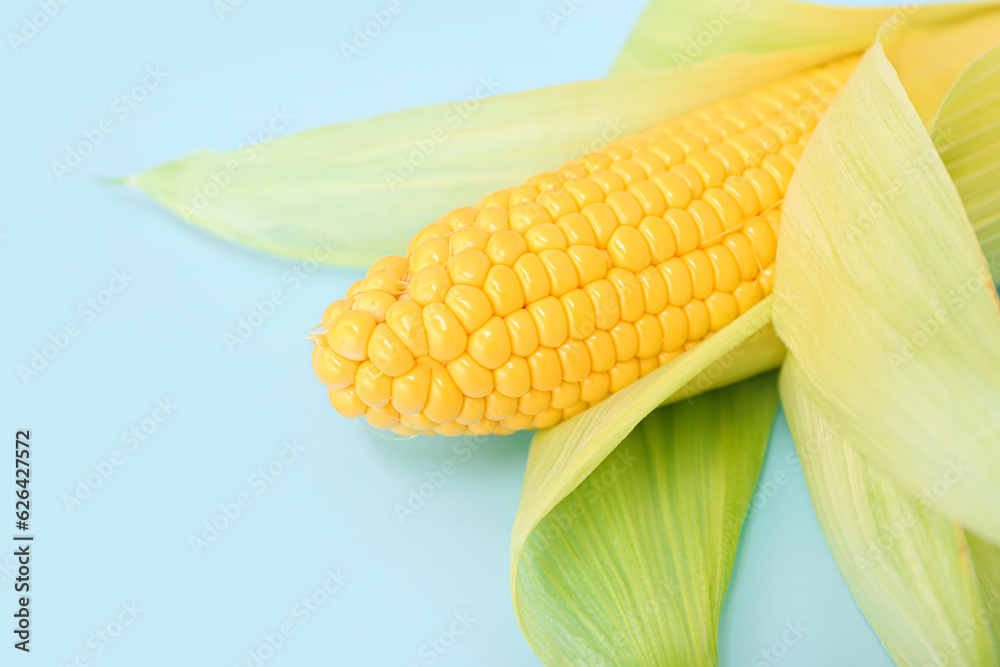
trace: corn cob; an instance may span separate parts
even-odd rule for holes
[[[402,435],[431,432],[447,435],[503,433],[551,426],[580,412],[649,373],[719,331],[771,292],[783,196],[805,145],[822,112],[858,62],[854,57],[789,77],[608,144],[516,186],[485,195],[475,206],[454,209],[417,233],[402,256],[384,256],[322,314],[322,334],[314,335],[313,368],[328,389],[330,402],[341,414]]]

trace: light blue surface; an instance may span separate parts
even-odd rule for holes
[[[514,620],[509,593],[509,539],[528,448],[526,435],[492,440],[479,452],[457,451],[447,438],[387,441],[334,414],[310,370],[306,337],[326,305],[355,280],[359,272],[322,269],[295,280],[292,263],[248,252],[187,227],[141,196],[96,181],[149,167],[203,146],[232,149],[273,123],[285,133],[471,94],[480,75],[497,79],[502,93],[602,75],[634,22],[643,0],[585,3],[552,30],[545,12],[559,5],[522,0],[498,6],[410,0],[370,44],[347,63],[340,46],[388,2],[230,1],[231,13],[212,0],[141,3],[106,0],[57,4],[58,12],[15,53],[7,37],[3,48],[5,217],[0,224],[0,287],[5,311],[1,433],[12,448],[15,429],[32,429],[33,637],[30,657],[15,651],[5,625],[2,665],[253,665],[247,657],[285,624],[294,630],[265,665],[430,665],[537,665]],[[784,421],[779,419],[762,476],[761,505],[745,528],[721,626],[722,665],[772,664],[759,652],[782,640],[790,623],[806,629],[780,662],[784,665],[886,665],[891,664],[840,577],[817,525]],[[414,515],[401,522],[393,508],[450,460],[456,469]],[[277,289],[282,300],[245,343],[230,351],[223,339]],[[104,121],[103,139],[83,163],[59,180],[51,165]],[[7,2],[0,26],[15,33],[40,9],[35,1]],[[0,614],[10,625],[14,602],[11,557],[0,556]],[[22,380],[18,373],[52,338],[66,344],[37,376]],[[196,550],[190,540],[198,535],[240,500],[244,506],[212,542]],[[116,633],[132,604],[141,608],[135,620],[107,644],[98,633]],[[72,508],[66,502],[89,477],[97,488]],[[13,504],[12,472],[0,474],[0,496]],[[321,590],[329,571],[347,578],[330,596]],[[462,634],[437,655],[427,642],[448,642],[451,629]],[[145,81],[131,108],[119,97]],[[149,434],[140,442],[125,434],[134,427]],[[324,601],[306,614],[301,598]],[[122,270],[127,284],[111,281]]]

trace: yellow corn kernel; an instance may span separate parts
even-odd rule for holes
[[[398,274],[390,268],[385,268],[372,271],[370,269],[362,282],[359,293],[369,292],[398,294],[401,290],[401,278],[403,274]]]
[[[566,382],[579,382],[589,374],[591,369],[590,357],[587,348],[581,340],[570,339],[558,347],[556,351],[560,361],[562,380]]]
[[[567,253],[577,274],[579,285],[586,285],[602,278],[606,275],[608,267],[603,253],[594,246],[580,245],[573,245],[567,249]]]
[[[490,302],[482,290],[468,285],[456,285],[449,289],[445,299],[445,304],[455,316],[467,333],[473,332],[485,323],[493,314]]]
[[[679,209],[669,209],[665,214],[664,219],[674,236],[675,240],[675,254],[682,255],[692,251],[698,246],[701,240],[698,229],[693,218],[687,211]]]
[[[609,381],[609,391],[612,393],[619,391],[639,379],[639,363],[638,359],[634,357],[617,363],[608,371]]]
[[[414,365],[414,359],[412,355],[386,324],[380,323],[375,328],[369,339],[367,349],[367,355],[373,365],[381,372],[390,377],[402,375]]]
[[[607,372],[593,372],[580,383],[580,399],[588,404],[592,404],[602,399],[608,394],[610,386],[610,379]]]
[[[513,351],[510,337],[503,319],[498,316],[494,316],[469,336],[468,350],[474,360],[487,369],[496,369],[508,359]]]
[[[347,359],[355,361],[362,361],[366,359],[368,339],[375,328],[376,324],[375,319],[368,313],[364,311],[350,311],[340,316],[333,324],[331,330],[327,335],[327,343],[332,350]]]
[[[430,387],[432,365],[427,357],[421,357],[407,372],[392,379],[391,396],[391,404],[395,410],[404,415],[412,415],[420,412],[426,404]]]
[[[527,361],[519,356],[513,356],[494,371],[494,384],[497,392],[514,398],[522,396],[530,390],[531,386],[530,370]]]
[[[688,341],[702,339],[709,329],[709,314],[706,306],[704,302],[700,300],[693,300],[684,307],[684,312],[687,319],[688,327]]]
[[[479,288],[483,286],[486,276],[492,265],[484,252],[474,249],[467,249],[452,256],[447,267],[449,277],[453,285],[465,285]]]
[[[596,316],[595,325],[600,329],[609,329],[615,325],[620,317],[620,313],[618,297],[612,284],[607,279],[601,279],[590,283],[583,288],[591,302]]]
[[[567,408],[579,401],[580,387],[579,383],[564,382],[551,392],[551,396],[550,407],[561,410]]]
[[[485,415],[485,398],[474,398],[466,397],[463,402],[463,406],[459,414],[454,420],[460,424],[469,425],[474,424],[482,419]]]
[[[407,300],[401,300],[392,305],[386,313],[386,324],[396,337],[404,344],[414,357],[418,357],[428,353],[427,339],[422,318],[422,310],[417,303]]]
[[[637,345],[636,356],[643,358],[653,357],[660,351],[664,337],[658,318],[654,315],[646,313],[636,321],[633,324],[637,337]]]
[[[638,337],[634,326],[630,322],[620,321],[617,325],[608,331],[613,343],[616,361],[623,361],[636,356],[638,349]]]
[[[587,403],[581,400],[571,406],[562,410],[562,420],[566,420],[584,411],[589,407]],[[549,413],[549,411],[547,411],[535,419],[536,428],[544,428],[543,424],[549,426],[554,424],[550,422],[541,420],[543,416]]]
[[[568,335],[575,339],[584,339],[592,334],[596,325],[596,317],[593,305],[583,289],[575,289],[560,297],[560,302],[566,318]]]
[[[538,256],[549,280],[551,294],[555,297],[559,297],[578,287],[578,280],[576,272],[571,260],[567,254],[561,250],[555,249],[547,249],[540,252]]]
[[[547,391],[544,392],[535,390],[531,390],[519,399],[518,406],[518,412],[524,415],[535,416],[548,409],[551,401],[551,392]]]
[[[523,294],[523,300],[526,305],[550,295],[551,291],[551,285],[548,274],[539,256],[535,254],[525,254],[516,261],[513,268]]]
[[[396,301],[396,296],[383,291],[369,291],[367,292],[361,292],[354,297],[353,310],[361,310],[370,314],[376,322],[383,322],[387,311]]]
[[[507,228],[508,209],[498,206],[491,206],[482,210],[478,215],[476,219],[475,226],[481,231],[488,235]],[[482,249],[474,245],[477,249],[484,250],[489,239],[488,236],[482,241],[483,245]],[[469,237],[478,241],[479,237],[474,235],[474,232],[469,232]]]
[[[576,202],[570,194],[559,188],[554,188],[540,193],[535,202],[542,207],[550,220],[556,220],[561,217],[570,213],[577,212],[579,208]]]
[[[616,294],[618,301],[620,319],[627,322],[632,322],[638,319],[644,312],[644,304],[641,298],[641,287],[635,273],[619,268],[613,268],[608,271],[607,280],[612,286]]]
[[[490,302],[494,313],[500,317],[504,317],[522,308],[524,304],[524,295],[515,272],[509,267],[498,265],[491,268],[484,281],[483,290]]]
[[[524,235],[529,252],[537,254],[543,250],[552,249],[565,250],[567,247],[567,241],[565,236],[558,226],[552,223],[543,223],[532,228]]]
[[[429,355],[440,362],[446,362],[459,356],[465,349],[468,337],[460,322],[448,307],[442,303],[434,303],[425,307],[422,312],[424,328],[427,334],[428,348]]]
[[[425,240],[415,247],[409,259],[412,272],[417,272],[422,268],[433,265],[442,265],[447,261],[449,252],[449,242],[446,238],[440,237],[432,237]]]
[[[370,361],[365,361],[360,364],[355,376],[355,386],[358,396],[368,407],[381,407],[389,403],[391,392],[391,378],[377,369]]]
[[[628,187],[627,191],[635,200],[640,206],[644,216],[660,216],[666,209],[666,201],[659,189],[654,184],[647,180],[643,180],[632,184]]]
[[[526,306],[528,311],[535,326],[538,336],[539,343],[544,346],[554,348],[562,344],[568,336],[568,327],[566,317],[560,301],[554,297],[550,296]]]
[[[605,196],[604,192],[596,182],[587,178],[570,179],[564,184],[563,188],[576,202],[580,209],[592,203],[602,202]]]
[[[446,268],[438,265],[432,265],[414,273],[408,288],[408,294],[410,299],[422,306],[434,303],[443,302],[446,295],[451,286],[451,281]]]
[[[485,417],[489,419],[499,421],[512,416],[516,413],[518,404],[517,398],[507,396],[497,392],[491,392],[485,399]]]
[[[669,306],[657,315],[663,335],[661,350],[667,352],[680,348],[688,339],[688,320],[684,310],[676,306]]]
[[[639,378],[644,377],[659,367],[659,363],[656,356],[644,358],[638,358],[639,366]]]
[[[709,259],[712,269],[715,290],[723,292],[731,292],[736,288],[740,280],[740,274],[736,259],[725,245],[716,245],[705,250],[705,254]]]
[[[454,232],[450,238],[450,252],[452,257],[465,250],[473,250],[484,251],[489,238],[489,232],[485,229],[479,226],[473,225],[467,225]]]
[[[328,394],[331,405],[342,415],[349,418],[358,418],[365,414],[368,407],[358,396],[353,385],[348,387],[336,389],[332,388],[328,389]]]
[[[584,343],[591,360],[591,370],[594,372],[601,372],[609,370],[616,361],[616,354],[613,340],[607,331],[596,331],[593,335],[585,339]]]
[[[583,216],[587,219],[596,238],[596,247],[600,249],[604,249],[614,231],[618,226],[618,221],[613,211],[606,203],[600,202],[598,203],[590,204],[583,208],[581,212]]]
[[[550,222],[551,218],[543,207],[534,201],[529,202],[524,202],[511,207],[507,216],[507,223],[511,231],[515,232],[522,235],[535,226],[544,223]]]
[[[648,249],[648,257],[647,264],[651,262],[657,264],[662,262],[673,256],[676,250],[676,243],[675,238],[669,227],[662,218],[651,215],[644,218],[640,223],[637,228],[646,244]],[[634,270],[641,270],[644,265]]]
[[[597,184],[605,194],[605,196],[613,192],[624,190],[625,184],[621,176],[614,172],[604,169],[599,169],[590,173],[589,178]]]
[[[438,424],[446,423],[455,419],[460,413],[464,403],[464,397],[452,379],[444,366],[440,364],[433,364],[431,371],[431,379],[427,402],[422,412],[425,417]]]
[[[637,272],[648,266],[651,260],[650,250],[642,234],[636,227],[626,226],[621,226],[614,232],[609,240],[607,249],[614,266],[633,272]]]
[[[318,379],[327,386],[333,388],[341,388],[349,386],[352,382],[358,366],[358,362],[346,358],[338,354],[326,345],[315,345],[312,352],[312,360],[314,372]]]
[[[678,175],[668,171],[664,171],[653,175],[650,180],[659,190],[669,208],[683,209],[691,202],[693,194],[686,181]]]
[[[452,379],[465,397],[484,397],[490,393],[494,387],[492,372],[476,362],[469,353],[465,353],[447,363],[447,369]]]
[[[527,357],[528,365],[531,377],[531,388],[543,391],[548,391],[554,389],[562,382],[561,369],[559,358],[555,350],[545,347],[540,347]]]
[[[527,246],[522,235],[512,230],[502,230],[493,234],[487,244],[486,253],[492,263],[508,266],[512,266],[517,259],[527,251]]]
[[[639,272],[636,276],[639,283],[646,312],[655,314],[663,310],[667,304],[667,288],[663,278],[657,267],[651,266]]]
[[[505,323],[512,346],[512,353],[518,356],[526,357],[538,347],[539,342],[537,329],[530,315],[527,310],[522,309],[512,313],[504,318]]]

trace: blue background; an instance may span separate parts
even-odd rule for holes
[[[260,134],[277,112],[291,116],[284,133],[470,95],[480,76],[492,76],[504,93],[603,75],[640,12],[643,0],[590,0],[553,28],[545,15],[559,3],[521,0],[498,7],[428,0],[402,0],[402,11],[349,63],[339,47],[388,2],[188,0],[160,3],[95,0],[58,5],[58,12],[17,50],[6,35],[0,52],[7,92],[3,98],[5,211],[0,227],[0,286],[5,314],[0,427],[12,449],[15,429],[32,429],[33,637],[30,656],[14,650],[5,624],[0,663],[59,665],[239,665],[283,624],[294,629],[265,665],[430,665],[426,644],[451,628],[456,613],[475,620],[433,664],[505,666],[538,664],[515,624],[509,594],[509,539],[529,443],[526,434],[494,440],[466,459],[447,438],[389,441],[335,415],[311,372],[307,336],[325,306],[361,274],[357,271],[320,269],[296,285],[290,262],[242,250],[185,225],[138,193],[100,183],[98,177],[129,174],[205,146],[228,150]],[[758,653],[782,638],[788,623],[807,629],[781,660],[784,665],[889,665],[888,658],[843,583],[818,527],[783,418],[779,417],[761,478],[757,506],[744,530],[720,630],[721,665],[771,664]],[[414,515],[401,522],[393,507],[450,459],[457,470]],[[282,300],[246,342],[230,351],[223,338],[276,289]],[[52,165],[102,123],[110,130],[80,165],[59,177]],[[13,624],[13,560],[4,546],[0,554],[0,616]],[[0,24],[7,36],[40,9],[34,0],[5,2]],[[319,591],[330,570],[348,579],[306,618],[297,602]],[[117,101],[158,67],[166,75],[130,108]],[[65,344],[35,377],[18,374],[46,344]],[[226,527],[197,550],[190,542],[213,520]],[[1,506],[13,505],[12,469],[0,476]],[[117,270],[131,277],[119,294],[106,291]],[[142,608],[119,635],[123,604]],[[125,434],[134,427],[149,433],[134,450]],[[158,424],[157,400],[178,406]],[[289,440],[301,450],[275,464]],[[254,472],[270,464],[276,473],[266,483]]]

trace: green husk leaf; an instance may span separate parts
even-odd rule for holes
[[[960,665],[995,665],[1000,659],[987,622],[975,626],[971,620],[988,615],[987,600],[977,578],[977,569],[961,526],[934,509],[936,498],[931,494],[914,498],[856,448],[814,403],[800,385],[797,362],[790,358],[782,368],[780,385],[782,401],[817,516],[836,561],[852,593],[893,660],[900,665],[933,664],[934,656],[946,656]],[[962,469],[947,471],[941,483],[961,479]]]
[[[311,131],[263,144],[254,151],[213,152],[207,149],[124,179],[125,183],[136,186],[187,221],[230,240],[263,251],[335,265],[365,266],[384,254],[403,252],[414,233],[451,209],[474,204],[491,191],[510,186],[614,139],[646,128],[694,108],[831,59],[838,53],[822,46],[761,55],[737,54],[684,69],[602,79],[486,98],[464,109],[452,104],[429,106]],[[412,173],[397,181],[404,162],[413,165]]]
[[[910,4],[871,8],[837,7],[791,0],[652,0],[646,7],[612,69],[614,74],[622,74],[685,66],[737,52],[764,53],[805,46],[830,46],[842,55],[863,50],[873,42],[881,26],[888,21],[891,27],[902,25],[917,27],[934,24],[941,25],[973,16],[989,7],[992,3],[961,3],[921,6]]]
[[[959,632],[965,636],[983,631],[986,627],[991,632],[995,646],[1000,646],[1000,548],[982,540],[975,535],[967,532],[966,537],[976,571],[984,605],[984,610],[976,615],[965,618],[959,625]]]
[[[963,477],[936,501],[935,508],[993,543],[1000,543],[1000,371],[1000,308],[985,261],[958,195],[928,135],[879,44],[869,50],[814,132],[786,198],[777,260],[774,327],[796,361],[802,390],[865,456],[914,496],[931,489],[955,464],[963,467]]]
[[[1000,283],[1000,169],[1000,116],[996,113],[1000,105],[1000,46],[984,54],[965,70],[948,93],[933,122],[931,133],[938,151],[964,203],[966,212],[979,240],[989,265],[994,283]]]
[[[757,479],[777,405],[776,374],[770,373],[651,412],[625,437],[613,455],[604,460],[583,483],[551,509],[515,551],[512,578],[515,610],[525,638],[546,665],[715,665],[718,622],[742,523]],[[524,499],[533,495],[527,481]]]
[[[768,297],[715,335],[649,374],[574,417],[535,434],[530,452],[512,537],[512,570],[516,570],[518,555],[534,527],[564,498],[586,479],[640,421],[659,405],[671,402],[689,404],[694,395],[739,378],[730,372],[735,367],[747,370],[744,364],[757,361],[756,351],[762,352],[761,358],[769,358],[773,368],[779,363],[785,350],[773,351],[778,344],[770,327],[772,297]]]

